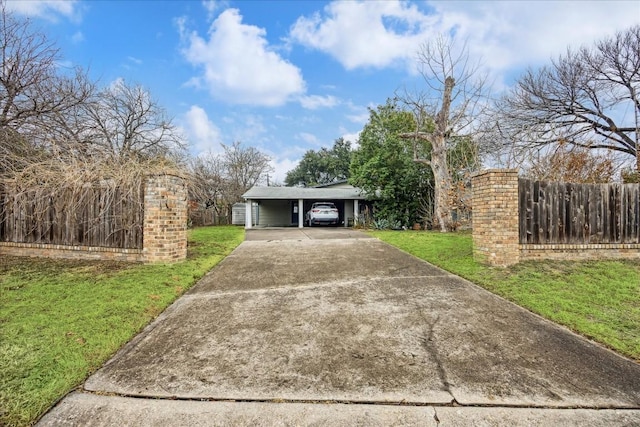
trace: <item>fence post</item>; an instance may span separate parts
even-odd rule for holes
[[[496,169],[491,169],[476,173],[472,178],[473,237],[474,253],[476,260],[497,266],[505,266],[518,263],[520,258],[519,245],[518,170]]]
[[[145,262],[168,262],[186,259],[187,249],[188,198],[185,180],[181,177],[169,174],[148,175],[145,182],[144,203],[143,250],[143,258]]]

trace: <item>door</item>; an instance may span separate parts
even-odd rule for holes
[[[291,223],[295,225],[299,224],[298,223],[298,214],[299,210],[298,201],[292,201],[291,218]]]

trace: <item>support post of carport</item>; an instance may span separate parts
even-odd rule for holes
[[[353,225],[356,226],[359,220],[359,200],[355,199],[353,201],[353,210],[354,220]]]
[[[298,199],[298,228],[303,228],[304,226],[304,199]]]
[[[245,209],[245,229],[251,229],[253,224],[252,211],[253,213],[253,202],[251,199],[247,199],[249,200],[246,200]]]

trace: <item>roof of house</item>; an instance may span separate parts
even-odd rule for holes
[[[276,199],[284,200],[291,199],[337,200],[355,199],[362,200],[366,199],[364,192],[358,188],[315,188],[293,187],[252,187],[242,196],[245,200],[249,199],[253,200]]]

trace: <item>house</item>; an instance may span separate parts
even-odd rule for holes
[[[353,225],[362,211],[366,197],[361,189],[352,186],[345,181],[313,187],[266,187],[254,186],[243,195],[247,205],[253,206],[253,209],[245,209],[245,228],[260,227],[290,227],[295,226],[301,228],[305,227],[305,214],[314,202],[323,201],[333,202],[339,210],[340,223],[346,227]]]

